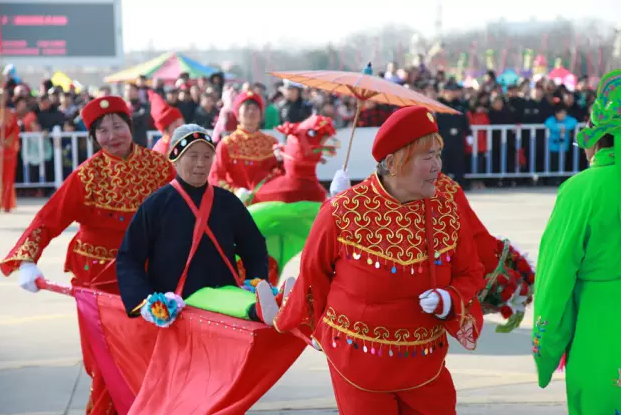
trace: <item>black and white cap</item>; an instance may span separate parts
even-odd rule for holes
[[[173,133],[170,142],[169,160],[173,161],[177,160],[192,144],[201,141],[206,143],[212,147],[215,151],[215,146],[211,137],[206,129],[196,124],[184,124],[176,129]]]

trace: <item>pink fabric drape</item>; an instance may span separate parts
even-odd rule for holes
[[[290,334],[280,334],[266,325],[187,307],[176,322],[169,328],[160,329],[139,318],[129,319],[126,315],[119,296],[78,288],[74,293],[80,315],[94,355],[101,370],[119,415],[142,415],[160,413],[171,415],[215,414],[228,415],[244,413],[274,385],[299,356],[306,345],[303,341]]]

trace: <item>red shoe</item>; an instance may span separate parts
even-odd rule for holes
[[[256,310],[259,317],[266,325],[273,326],[273,321],[279,311],[279,307],[273,294],[272,288],[267,281],[263,280],[256,286]]]

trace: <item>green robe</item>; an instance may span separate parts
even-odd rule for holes
[[[564,353],[567,351],[566,381],[569,415],[615,415],[621,411],[621,180],[615,168],[613,149],[602,149],[596,155],[590,168],[569,179],[559,190],[555,206],[542,238],[538,261],[534,303],[533,352],[538,371],[539,387],[546,388]]]

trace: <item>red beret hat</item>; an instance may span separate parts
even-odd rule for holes
[[[120,96],[105,96],[93,100],[86,104],[81,111],[81,117],[88,131],[94,122],[102,116],[113,113],[121,113],[126,114],[129,118],[130,112],[127,104]]]
[[[259,107],[262,112],[264,104],[261,96],[251,91],[246,91],[237,95],[234,101],[233,106],[233,112],[237,115],[242,104],[250,100],[254,101]]]
[[[179,119],[185,120],[180,110],[175,107],[170,106],[161,96],[149,89],[148,94],[151,106],[151,116],[157,129],[162,132],[176,120]]]
[[[384,159],[387,155],[391,154],[420,138],[439,131],[434,117],[429,110],[423,107],[412,106],[399,109],[392,114],[383,124],[376,135],[372,148],[372,154],[375,160],[379,162]]]

